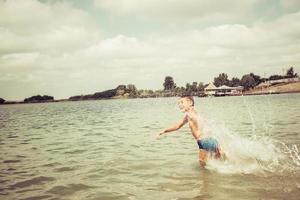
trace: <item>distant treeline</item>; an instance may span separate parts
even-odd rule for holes
[[[39,103],[48,102],[52,102],[54,101],[54,97],[53,96],[43,95],[44,96],[38,95],[34,95],[36,96],[33,96],[26,98],[22,101],[6,101],[5,99],[1,98],[0,99],[0,104],[8,104],[25,103]]]
[[[258,75],[256,75],[253,73],[246,74],[241,77],[243,78],[234,77],[231,79],[229,79],[227,74],[226,73],[222,73],[217,77],[215,77],[213,82],[216,87],[218,87],[224,85],[232,87],[243,86],[245,90],[247,90],[251,88],[253,88],[263,82],[271,80],[277,80],[287,78],[293,78],[298,77],[298,73],[294,73],[294,71],[293,67],[290,67],[287,71],[285,75],[272,75],[268,78],[263,78]],[[188,83],[186,83],[185,87],[181,86],[182,87],[178,87],[174,81],[173,77],[169,76],[166,76],[163,85],[165,91],[182,92],[186,91],[187,92],[203,92],[205,87],[209,84],[203,84],[203,82],[192,82],[192,84]]]
[[[0,104],[3,104],[5,101],[5,99],[1,98],[0,99]]]
[[[45,95],[41,96],[42,95],[35,95],[37,96],[32,96],[28,98],[25,98],[24,101],[26,103],[34,103],[43,102],[47,102],[54,101],[54,97],[52,96]]]
[[[93,94],[83,95],[79,95],[70,97],[69,100],[75,101],[82,100],[102,99],[107,99],[117,97],[123,98],[121,97],[128,98],[134,98],[138,97],[138,91],[134,84],[129,84],[127,85],[119,85],[117,88],[103,91],[101,92],[97,92]]]

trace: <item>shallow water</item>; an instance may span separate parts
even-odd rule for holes
[[[162,129],[180,120],[183,115],[177,107],[175,98],[139,99],[49,103],[45,104],[5,105],[0,106],[0,199],[156,199],[299,199],[300,193],[300,94],[282,95],[208,98],[195,98],[196,108],[205,122],[205,130],[211,132],[220,142],[228,155],[228,161],[209,161],[206,169],[201,169],[198,164],[198,147],[192,137],[188,127],[184,127],[180,130],[155,140],[155,135]]]

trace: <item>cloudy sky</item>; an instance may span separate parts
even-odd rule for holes
[[[269,76],[273,74],[282,74],[288,67],[293,66],[296,72],[300,73],[300,0],[294,0],[184,0],[61,0],[0,0],[0,97],[9,100],[22,100],[26,97],[38,94],[52,95],[56,99],[67,98],[73,95],[93,93],[107,89],[114,88],[119,84],[135,84],[138,88],[161,89],[165,75],[172,75],[177,85],[182,86],[186,83],[194,81],[207,83],[220,73],[224,72],[228,74],[230,78],[234,76],[240,77],[244,74],[251,72],[263,76]]]

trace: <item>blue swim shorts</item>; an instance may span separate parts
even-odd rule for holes
[[[210,138],[206,138],[199,140],[197,140],[197,141],[199,148],[199,149],[203,149],[203,150],[215,152],[217,149],[219,145],[217,140],[214,138],[208,137]]]

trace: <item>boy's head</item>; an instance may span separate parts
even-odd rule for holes
[[[178,101],[178,105],[180,109],[184,112],[188,111],[190,108],[194,106],[194,101],[193,96],[189,95],[182,95]]]

